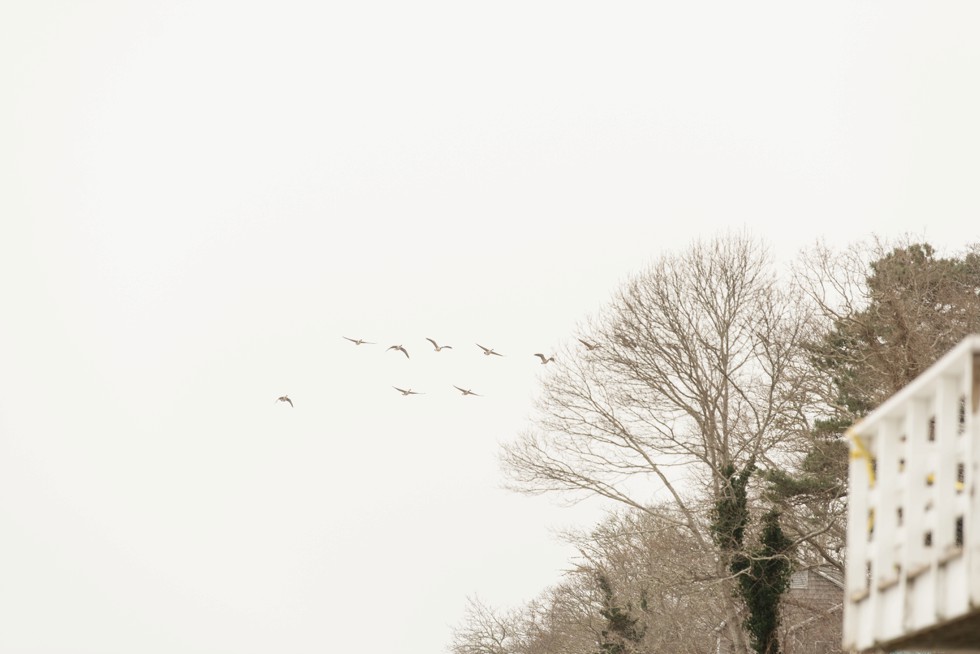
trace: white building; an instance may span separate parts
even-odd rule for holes
[[[980,334],[964,340],[930,368],[848,431],[852,452],[849,476],[847,558],[843,641],[846,650],[931,650],[980,652],[980,491],[977,487],[980,450]]]

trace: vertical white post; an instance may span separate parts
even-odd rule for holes
[[[948,611],[945,578],[945,570],[939,569],[939,561],[953,548],[955,531],[955,519],[956,449],[957,444],[959,387],[957,378],[942,374],[937,383],[935,408],[936,420],[936,445],[937,451],[935,477],[932,493],[935,503],[936,521],[933,536],[933,551],[932,555],[934,580],[936,584],[936,621],[946,620]]]
[[[865,566],[868,559],[868,499],[871,491],[868,470],[868,462],[864,457],[861,446],[852,441],[849,468],[848,521],[848,551],[846,559],[846,596],[844,616],[844,642],[850,646],[857,646],[860,641],[860,629],[862,621],[861,609],[867,605],[868,589]],[[852,439],[862,439],[858,425],[852,429]]]
[[[980,447],[977,442],[980,437],[980,352],[973,352],[970,357],[968,377],[970,388],[966,396],[966,439],[964,460],[966,467],[964,492],[966,496],[967,508],[967,515],[964,521],[964,552],[967,557],[969,582],[969,601],[971,606],[980,606],[980,492],[977,481],[980,470]]]
[[[877,502],[874,507],[873,539],[871,543],[870,558],[873,562],[873,574],[870,600],[876,623],[874,634],[899,634],[901,621],[900,616],[889,610],[889,604],[883,601],[882,590],[897,583],[896,558],[895,554],[897,514],[898,441],[899,437],[895,419],[889,418],[881,422],[875,437],[876,477]]]
[[[906,455],[905,470],[902,476],[904,481],[904,518],[905,544],[902,567],[906,598],[904,625],[906,631],[913,631],[916,627],[914,605],[915,594],[910,594],[909,577],[919,575],[928,565],[929,559],[926,554],[924,541],[926,529],[925,513],[927,498],[926,489],[927,461],[929,422],[929,415],[926,401],[919,399],[911,399],[906,407],[904,431],[906,438]]]

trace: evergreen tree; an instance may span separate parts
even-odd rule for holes
[[[863,285],[852,292],[859,297],[847,298],[843,312],[821,301],[831,323],[828,330],[810,344],[811,363],[831,381],[834,393],[832,414],[814,424],[818,435],[837,435],[906,385],[967,335],[980,330],[980,251],[975,247],[959,257],[940,257],[929,243],[907,243],[887,251],[881,246],[866,254],[876,257],[868,263]]]
[[[769,484],[769,499],[782,508],[793,536],[806,541],[811,553],[843,570],[844,521],[849,445],[843,438],[845,430],[911,381],[969,333],[980,331],[980,247],[974,246],[958,256],[941,257],[930,244],[908,241],[859,245],[838,253],[819,247],[805,258],[797,275],[827,322],[806,345],[812,368],[825,383],[823,398],[827,411],[813,423],[809,433],[810,447],[796,472],[770,468],[764,475]]]

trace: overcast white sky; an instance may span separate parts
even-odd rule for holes
[[[572,552],[551,535],[554,528],[591,525],[602,507],[589,503],[573,509],[501,490],[498,446],[526,427],[542,369],[532,353],[558,350],[629,275],[660,254],[732,226],[766,238],[786,260],[820,236],[834,243],[911,232],[952,250],[977,239],[980,211],[980,5],[973,2],[331,2],[212,0],[141,2],[12,0],[0,11],[0,652],[53,654],[390,652],[426,654],[443,650],[470,594],[500,606],[515,606],[557,581]],[[484,357],[474,343],[495,347],[507,357]],[[412,387],[426,394],[402,398],[391,386]],[[425,336],[454,346],[436,355]],[[462,398],[453,383],[485,395]],[[412,359],[383,348],[404,344]],[[343,335],[379,343],[355,347]],[[273,401],[288,392],[296,408]]]

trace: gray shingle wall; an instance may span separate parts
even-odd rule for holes
[[[791,588],[785,596],[781,609],[782,639],[785,654],[838,654],[842,651],[842,604],[844,597],[840,575],[834,571],[812,569],[807,571],[805,587]]]

